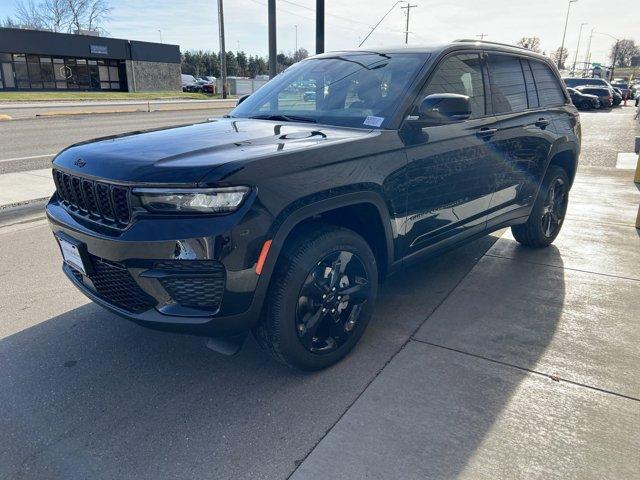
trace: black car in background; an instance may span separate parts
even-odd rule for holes
[[[600,101],[600,108],[611,108],[614,104],[614,97],[611,89],[607,87],[599,86],[593,86],[588,85],[584,86],[579,86],[574,89],[583,94],[593,95],[598,97]]]
[[[632,99],[633,97],[633,93],[631,88],[629,84],[625,82],[614,82],[613,81],[612,86],[620,91],[620,94],[628,99]]]
[[[613,91],[613,105],[616,106],[620,105],[623,101],[624,98],[620,89],[616,88],[617,87],[612,87]]]
[[[598,96],[585,93],[570,87],[568,87],[567,90],[570,96],[572,103],[580,110],[585,110],[596,109],[600,108],[600,101]]]
[[[225,119],[108,137],[71,146],[54,157],[53,169],[56,191],[45,210],[64,260],[63,269],[70,281],[88,297],[113,312],[148,327],[210,336],[210,347],[229,353],[237,352],[250,330],[264,350],[285,364],[307,370],[320,369],[339,361],[357,344],[376,308],[378,282],[411,264],[509,225],[517,242],[536,249],[549,246],[561,230],[580,151],[580,120],[552,61],[526,49],[463,39],[443,46],[332,52],[309,58],[291,66],[238,105]],[[304,101],[304,91],[291,86],[315,83],[315,98]]]

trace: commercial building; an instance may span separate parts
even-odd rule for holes
[[[86,35],[79,35],[20,29],[0,28],[0,91],[15,90],[40,91],[44,90],[121,91],[181,91],[179,46]]]

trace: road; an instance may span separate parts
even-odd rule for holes
[[[79,115],[52,117],[43,117],[0,122],[0,137],[2,141],[0,148],[0,174],[48,167],[54,154],[73,143],[103,136],[118,134],[132,131],[205,121],[209,117],[221,116],[230,110],[226,107],[211,109],[183,110],[90,115]]]
[[[640,374],[638,370],[640,335],[635,314],[640,308],[639,281],[640,239],[632,225],[640,195],[629,179],[630,171],[590,168],[579,173],[564,230],[553,248],[532,252],[519,249],[507,233],[499,232],[408,270],[383,286],[377,311],[359,346],[345,361],[321,373],[299,374],[268,360],[251,339],[237,357],[224,357],[205,349],[203,339],[148,330],[116,317],[85,299],[61,274],[59,252],[41,215],[0,220],[0,299],[0,479],[230,479],[387,478],[632,478],[640,469]],[[39,126],[39,135],[23,135],[43,152],[97,133],[96,126],[75,118],[11,123]],[[619,120],[626,131],[634,129],[629,116],[594,114],[584,123],[587,131],[610,132],[599,141],[587,139],[583,162],[611,161],[614,156],[606,147],[622,134],[609,126]],[[134,115],[100,118],[100,134],[143,124],[197,120],[189,117]],[[25,154],[12,139],[12,156]],[[623,144],[620,151],[632,150],[632,144]]]

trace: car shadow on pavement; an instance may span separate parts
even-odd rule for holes
[[[464,478],[517,478],[516,470],[528,462],[551,465],[558,459],[544,458],[543,452],[566,448],[561,438],[571,438],[574,418],[580,414],[565,409],[572,402],[550,392],[559,385],[548,377],[531,375],[530,371],[540,371],[538,364],[557,334],[565,302],[565,277],[563,268],[540,266],[519,258],[518,250],[526,256],[531,250],[517,249],[513,259],[485,256],[422,326],[406,349],[396,357],[354,406],[294,478],[308,478],[311,472],[324,465],[331,465],[330,458],[354,443],[350,468],[345,474],[332,466],[323,468],[327,478],[414,478],[437,479]],[[562,265],[561,252],[554,246],[538,252],[541,263]],[[519,435],[527,438],[528,445],[519,447]],[[496,477],[500,470],[511,473]],[[555,430],[559,437],[549,437]],[[541,417],[540,410],[549,410]],[[539,422],[539,429],[530,425]]]
[[[261,478],[286,478],[299,464],[427,318],[426,326],[435,318],[451,339],[457,331],[467,343],[471,330],[488,335],[488,345],[499,346],[506,354],[518,355],[523,368],[533,368],[553,334],[562,309],[563,275],[553,277],[541,293],[529,289],[528,294],[544,296],[554,290],[558,296],[530,311],[509,295],[520,282],[533,286],[537,279],[530,269],[501,266],[476,271],[485,262],[521,263],[485,258],[467,275],[498,237],[489,237],[410,268],[395,276],[382,287],[379,308],[360,346],[346,360],[323,372],[306,374],[295,372],[267,359],[251,338],[237,357],[225,357],[205,349],[202,338],[152,331],[123,320],[93,304],[87,304],[0,340],[0,404],[4,406],[0,430],[10,434],[0,441],[0,477],[27,478],[245,478],[252,473]],[[451,447],[441,458],[457,458],[455,464],[463,465],[510,397],[510,390],[498,389],[491,404],[471,406],[477,430],[472,433],[474,440]],[[453,432],[459,425],[455,419],[457,406],[441,412],[439,427]],[[442,392],[461,387],[444,369],[441,373],[444,383],[438,387]],[[449,318],[441,312],[458,303],[465,315]],[[417,380],[432,368],[428,364],[406,374]],[[476,298],[471,293],[489,288],[484,297]],[[500,274],[516,274],[515,278],[500,278]],[[474,350],[463,343],[460,348]]]

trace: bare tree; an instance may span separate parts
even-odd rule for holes
[[[85,24],[88,30],[95,30],[99,29],[104,21],[108,18],[112,8],[108,3],[107,0],[89,0],[87,3],[87,9],[85,17]]]
[[[41,14],[44,21],[49,27],[49,28],[55,32],[60,32],[68,30],[69,21],[70,15],[67,0],[45,0],[40,4]]]
[[[552,60],[558,65],[560,69],[566,68],[565,63],[568,57],[569,53],[567,48],[558,47],[551,55]]]
[[[640,47],[636,45],[634,41],[630,39],[622,39],[617,42],[617,54],[616,51],[616,45],[614,44],[611,49],[609,58],[616,67],[626,67],[630,66],[632,57],[640,55]]]
[[[522,47],[533,51],[537,53],[541,52],[540,44],[541,42],[540,38],[534,36],[532,37],[522,37],[517,43],[517,45]]]
[[[41,30],[45,29],[57,32],[66,31],[70,32],[84,30],[102,30],[102,24],[107,20],[112,9],[108,0],[42,0],[38,3],[34,0],[17,0],[15,18],[8,18],[3,22],[3,26],[19,26]]]
[[[25,1],[19,0],[16,3],[16,23],[22,27],[36,29],[44,29],[48,27],[46,26],[38,4],[37,4],[32,0]]]

